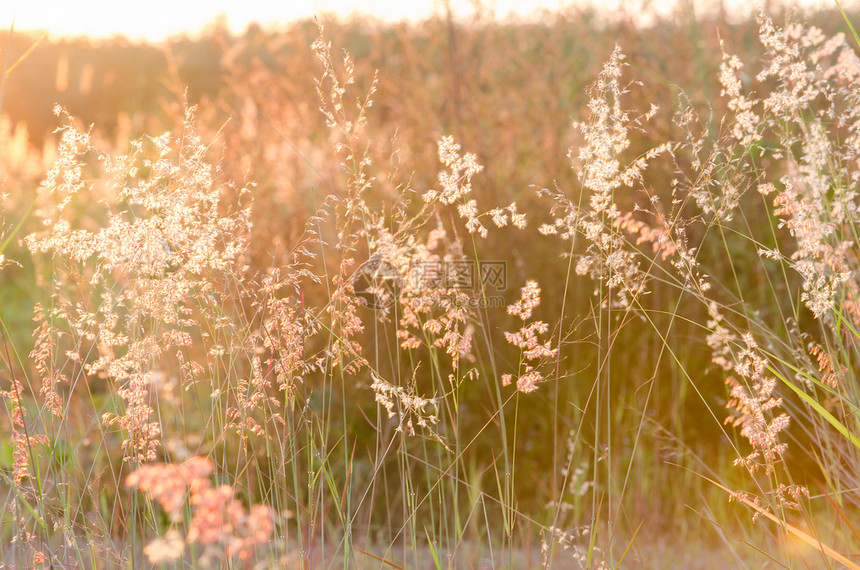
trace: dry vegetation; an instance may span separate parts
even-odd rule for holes
[[[859,567],[860,443],[857,372],[860,355],[860,271],[857,185],[860,180],[860,46],[839,13],[780,16],[766,12],[741,24],[684,17],[650,28],[596,21],[588,12],[553,17],[540,24],[459,23],[443,19],[407,26],[300,23],[278,34],[252,28],[239,38],[215,28],[204,44],[216,56],[219,84],[207,90],[185,91],[192,49],[182,41],[168,48],[158,107],[89,126],[73,108],[56,107],[56,133],[45,138],[4,117],[0,123],[0,394],[4,403],[0,443],[0,561],[23,567],[515,567]]]

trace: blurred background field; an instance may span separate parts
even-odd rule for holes
[[[751,522],[752,510],[707,479],[733,490],[752,487],[748,472],[732,463],[748,446],[738,427],[724,425],[730,388],[705,338],[708,306],[685,296],[667,274],[652,280],[636,311],[604,310],[593,280],[574,274],[570,259],[585,252],[586,242],[560,243],[536,229],[552,220],[546,189],[577,197],[583,184],[567,153],[586,144],[573,122],[589,121],[589,89],[618,45],[625,55],[623,105],[634,119],[659,106],[650,122],[630,129],[627,161],[691,134],[677,120],[683,110],[700,117],[695,131],[717,148],[733,114],[721,83],[722,44],[750,66],[738,74],[745,89],[753,89],[755,66],[766,58],[757,18],[691,2],[646,18],[638,9],[612,16],[573,7],[532,20],[495,20],[478,4],[469,18],[455,18],[443,8],[431,19],[391,24],[366,17],[308,19],[270,28],[252,24],[239,34],[215,20],[201,33],[150,44],[121,38],[72,38],[0,29],[7,73],[0,102],[0,245],[0,316],[3,332],[0,384],[7,402],[0,429],[0,557],[9,565],[109,567],[143,562],[145,546],[156,544],[171,554],[169,532],[178,531],[191,546],[194,510],[189,502],[178,515],[125,483],[129,473],[149,464],[178,464],[195,455],[210,458],[216,482],[231,486],[235,504],[269,506],[275,530],[252,555],[225,538],[220,558],[202,547],[159,559],[171,564],[384,567],[382,559],[403,567],[628,567],[845,567],[764,517]],[[65,115],[53,112],[58,104],[101,153],[121,158],[144,135],[190,136],[192,123],[222,200],[215,208],[241,226],[246,205],[249,232],[233,267],[214,267],[209,283],[189,288],[186,319],[196,320],[184,358],[203,364],[202,378],[185,384],[183,363],[165,355],[144,363],[150,409],[161,429],[155,457],[145,461],[127,450],[128,426],[103,422],[104,414],[121,414],[131,400],[122,395],[124,375],[83,371],[86,364],[112,351],[83,334],[85,315],[100,314],[96,295],[119,270],[85,258],[69,262],[59,250],[31,253],[21,239],[48,226],[50,203],[36,191],[62,155]],[[547,322],[556,356],[532,394],[502,386],[501,373],[516,371],[523,355],[502,336],[523,323],[502,308],[487,308],[457,324],[474,336],[472,349],[454,356],[430,342],[409,353],[396,335],[398,318],[346,300],[342,310],[363,322],[363,330],[338,336],[338,276],[353,276],[384,242],[383,228],[425,239],[439,224],[449,256],[506,262],[505,305],[514,304],[529,279],[541,284],[535,317]],[[829,337],[798,300],[803,277],[761,263],[758,246],[785,247],[790,237],[776,232],[751,174],[732,231],[691,223],[684,234],[716,290],[715,299],[735,317],[824,344]],[[830,430],[790,389],[777,389],[792,417],[783,462],[792,482],[807,487],[812,497],[782,519],[859,563],[855,448],[837,472],[813,434]],[[470,182],[481,210],[513,204],[529,219],[524,231],[489,226],[489,239],[474,240],[451,205],[424,217],[421,196],[440,185],[438,139],[449,134],[484,167]],[[695,202],[681,200],[672,181],[699,167],[693,155],[656,156],[635,191],[621,188],[613,196],[622,211],[644,212],[649,195],[696,220]],[[113,199],[105,170],[92,152],[79,163],[91,196],[74,198],[65,213],[73,228],[96,232],[118,207],[140,216],[145,207]],[[269,375],[289,348],[266,344],[267,318],[281,309],[303,348],[290,383],[255,386],[266,400],[240,421],[230,415],[248,395],[258,360]],[[411,439],[387,414],[376,376],[433,398],[438,423]],[[66,412],[52,417],[33,351],[35,305],[45,306],[54,336],[49,368],[74,378],[58,388]],[[772,1],[765,11],[780,27],[791,20],[818,27],[826,37],[851,31],[835,5],[792,11]],[[46,441],[25,451],[30,473],[19,480],[20,450],[13,437],[17,410]],[[327,126],[318,93],[340,115],[323,71],[349,76],[342,119]],[[334,347],[349,335],[357,340],[368,366],[338,365]],[[287,286],[268,297],[245,296],[244,289],[261,291],[277,267]],[[853,340],[844,351],[849,395],[856,389]],[[749,160],[777,177],[788,172],[775,156]],[[173,323],[143,316],[140,331],[173,330]],[[853,405],[831,403],[850,431],[855,429]],[[320,23],[333,55],[330,69],[319,60]],[[379,220],[361,219],[350,206],[363,182],[360,211],[376,213]],[[157,157],[160,144],[144,138],[142,156]],[[357,112],[355,102],[372,92],[372,105]],[[78,541],[100,545],[91,556]]]

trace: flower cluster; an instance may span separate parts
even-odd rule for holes
[[[476,157],[473,153],[460,154],[461,146],[455,142],[453,136],[444,136],[438,140],[438,156],[445,169],[439,172],[438,179],[441,190],[429,190],[422,195],[425,202],[429,202],[438,199],[442,204],[450,205],[459,201],[472,192],[471,180],[474,175],[480,172],[483,168],[478,162]]]
[[[428,431],[440,442],[439,436],[432,431],[432,427],[438,422],[437,409],[439,404],[435,398],[424,398],[415,394],[415,380],[414,376],[407,387],[397,386],[386,381],[374,373],[371,389],[375,392],[375,401],[385,409],[389,418],[398,417],[399,421],[396,430],[411,435],[416,435],[416,426]]]
[[[255,505],[248,511],[234,498],[233,489],[228,484],[212,488],[209,478],[215,467],[208,458],[195,457],[181,464],[155,464],[142,467],[130,474],[126,480],[126,485],[146,492],[160,504],[174,522],[182,521],[182,511],[187,501],[191,507],[191,518],[185,540],[176,529],[171,529],[164,538],[156,539],[147,545],[145,552],[150,562],[157,563],[173,560],[183,554],[186,544],[200,544],[211,557],[220,552],[246,560],[253,554],[254,548],[268,542],[274,530],[274,520],[271,510],[267,506]]]
[[[441,274],[442,261],[462,260],[464,256],[459,243],[450,244],[446,230],[440,223],[430,234],[424,244],[412,236],[405,245],[397,249],[398,255],[391,258],[400,260],[397,265],[403,277],[398,294],[400,317],[396,334],[402,349],[414,350],[424,347],[432,349],[444,349],[451,362],[452,368],[457,369],[462,358],[471,358],[473,327],[468,323],[472,310],[469,304],[470,291],[451,286],[448,282],[452,276]],[[442,250],[442,245],[450,245],[447,252]]]
[[[540,234],[557,235],[567,241],[577,234],[583,235],[588,243],[587,251],[577,260],[576,271],[577,275],[587,275],[603,284],[613,298],[601,299],[603,305],[629,308],[645,290],[646,276],[640,269],[636,253],[628,247],[624,236],[617,226],[617,222],[623,215],[615,201],[615,191],[641,182],[644,170],[652,159],[672,149],[670,144],[655,147],[626,165],[621,164],[620,156],[629,146],[628,130],[635,122],[621,106],[622,88],[620,84],[624,56],[618,47],[604,66],[592,90],[589,105],[591,115],[590,122],[574,124],[585,143],[577,150],[571,148],[569,152],[573,167],[582,185],[583,191],[588,192],[588,208],[584,208],[560,192],[551,193],[555,202],[553,223],[540,225]],[[655,107],[643,116],[648,120],[658,111]]]
[[[551,341],[540,342],[539,336],[548,332],[548,324],[538,320],[522,326],[517,332],[505,332],[506,341],[520,349],[521,353],[521,368],[518,372],[516,383],[517,388],[520,392],[527,393],[535,391],[539,382],[543,381],[543,376],[537,369],[540,363],[556,357],[558,349],[552,348]],[[507,308],[508,314],[518,317],[524,323],[530,319],[534,310],[540,303],[540,288],[535,280],[529,280],[521,290],[521,298]],[[503,374],[502,383],[506,386],[512,383],[514,379],[512,374]]]
[[[47,318],[65,325],[74,348],[67,353],[70,359],[80,362],[88,375],[106,377],[120,386],[117,392],[126,403],[123,412],[103,414],[104,425],[117,425],[125,434],[126,459],[155,460],[162,427],[152,419],[151,374],[159,360],[173,354],[182,361],[203,315],[211,315],[215,332],[230,327],[228,320],[215,315],[220,311],[223,281],[243,271],[242,261],[250,229],[250,209],[227,210],[225,195],[234,188],[217,180],[218,170],[206,161],[207,147],[193,129],[193,110],[187,110],[182,136],[175,138],[169,133],[132,142],[132,153],[120,156],[100,152],[69,116],[62,132],[59,158],[40,187],[42,231],[27,236],[26,243],[33,252],[55,254],[57,305]],[[46,365],[52,351],[53,326],[42,325],[36,352],[43,392],[55,414],[62,406],[54,386],[66,378]],[[77,200],[102,204],[106,223],[99,230],[75,229]],[[64,287],[80,292],[83,282],[101,301],[93,306],[69,296]],[[92,157],[105,173],[104,188],[86,179],[84,169],[93,166]],[[222,349],[215,345],[209,355],[215,358]],[[245,188],[236,191],[240,197],[249,191]]]

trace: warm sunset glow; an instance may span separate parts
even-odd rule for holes
[[[264,24],[278,24],[326,13],[347,17],[356,12],[371,14],[384,20],[421,19],[444,10],[445,3],[440,0],[414,0],[410,2],[393,2],[389,0],[289,0],[284,2],[219,0],[191,0],[180,2],[153,0],[146,3],[146,9],[134,2],[113,2],[102,0],[83,0],[76,2],[57,0],[8,0],[0,3],[0,28],[8,28],[14,17],[16,28],[20,30],[46,30],[55,35],[83,35],[102,37],[121,34],[134,38],[158,41],[177,34],[199,32],[222,14],[233,31],[240,31],[253,21]],[[497,0],[487,3],[497,16],[528,16],[542,10],[556,10],[572,6],[593,6],[610,14],[621,10],[638,11],[641,5],[665,14],[672,11],[679,0],[634,1],[612,0]],[[739,16],[750,11],[751,3],[739,0],[723,0],[726,10]],[[454,0],[450,3],[459,14],[469,14],[473,2],[466,0]],[[698,11],[719,3],[711,0],[692,0]],[[824,4],[827,0],[801,0],[800,5]],[[850,0],[842,4],[848,7],[857,1]]]
[[[268,24],[283,23],[324,13],[331,13],[346,16],[356,12],[369,13],[386,20],[421,19],[442,8],[442,3],[436,0],[416,0],[406,3],[398,3],[385,0],[291,0],[284,2],[239,1],[225,0],[169,2],[165,0],[147,2],[148,10],[132,2],[107,2],[103,0],[84,0],[72,3],[58,0],[4,1],[0,7],[0,26],[8,27],[14,13],[16,29],[45,29],[56,35],[85,35],[101,37],[119,34],[156,41],[185,32],[197,32],[223,14],[232,30],[240,31],[253,21]],[[527,2],[504,0],[495,4],[498,14],[524,14],[537,9],[554,9],[565,3],[558,0],[531,0]],[[453,2],[461,11],[467,2]]]

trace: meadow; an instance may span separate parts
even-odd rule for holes
[[[480,10],[468,23],[445,16],[412,25],[328,18],[236,34],[215,23],[203,36],[150,45],[5,33],[0,130],[0,564],[26,568],[203,567],[278,568],[860,568],[860,383],[860,234],[860,41],[852,26],[860,17],[837,8],[812,13],[770,8],[747,20],[693,11],[692,4],[672,17],[641,26],[634,15],[607,19],[586,10],[549,14],[540,22],[497,22]]]

